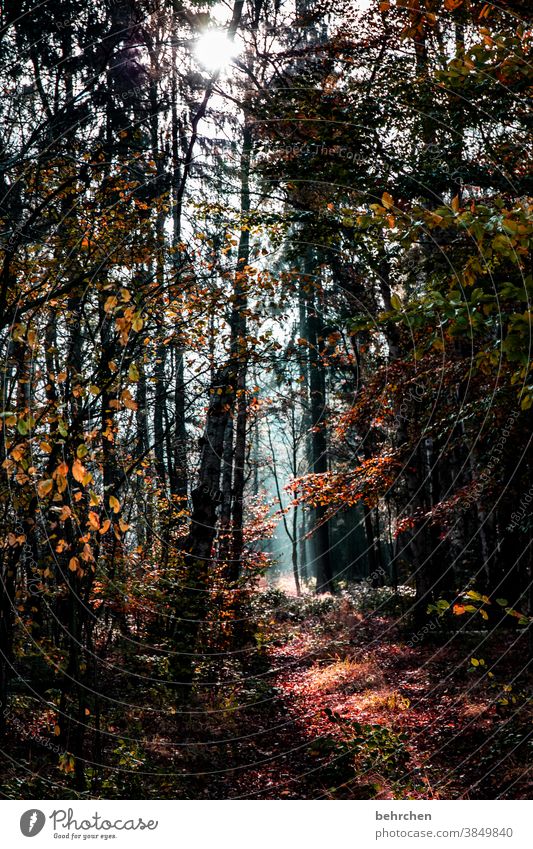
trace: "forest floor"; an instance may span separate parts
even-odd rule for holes
[[[74,776],[41,743],[50,731],[51,715],[18,695],[10,722],[13,742],[5,770],[3,795],[30,798],[100,797],[105,798],[256,798],[260,799],[433,798],[531,798],[531,706],[525,637],[517,631],[475,632],[447,635],[435,629],[420,635],[405,633],[405,618],[390,608],[390,591],[373,591],[383,600],[366,612],[350,595],[295,598],[275,589],[259,594],[254,602],[258,626],[254,648],[200,671],[196,697],[187,713],[180,713],[169,704],[169,689],[154,683],[164,668],[163,654],[120,644],[103,689],[116,708],[106,707],[106,724],[98,736],[98,748],[88,735],[87,744],[95,763],[105,762],[106,768],[87,767],[88,789],[80,795],[74,788]],[[34,731],[20,733],[29,723]]]

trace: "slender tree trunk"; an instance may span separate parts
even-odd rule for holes
[[[240,166],[241,187],[240,194],[241,229],[239,239],[237,266],[235,276],[232,318],[232,356],[235,360],[238,368],[233,479],[232,492],[232,542],[230,580],[236,581],[240,573],[240,563],[243,551],[243,512],[247,446],[247,429],[248,407],[246,394],[247,362],[247,322],[246,313],[248,305],[247,291],[248,287],[247,267],[249,263],[250,245],[250,234],[248,218],[250,211],[250,171],[253,140],[251,127],[246,120],[243,130],[243,143]]]
[[[316,291],[316,281],[309,277],[307,287],[307,338],[309,349],[309,382],[311,433],[311,465],[313,473],[320,474],[328,471],[325,402],[325,378],[321,352],[323,345],[321,321]],[[325,508],[319,507],[314,509],[314,516],[316,527],[315,535],[316,561],[316,593],[333,592],[334,588],[330,551],[329,526],[327,521]],[[310,258],[307,258],[307,271],[308,275],[310,270]]]

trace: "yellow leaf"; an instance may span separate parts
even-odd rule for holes
[[[116,497],[110,495],[109,500],[109,505],[115,514],[117,514],[120,510],[120,503]]]
[[[119,521],[119,526],[121,531],[124,533],[129,529],[130,525],[121,518]]]
[[[104,534],[109,530],[111,524],[111,520],[110,519],[106,519],[103,523],[101,527],[99,532],[103,535]]]
[[[54,730],[54,734],[55,736],[59,736],[61,732],[60,727],[59,725],[55,725]]]
[[[98,530],[100,527],[100,521],[99,517],[97,513],[91,510],[88,514],[88,524],[91,529]]]
[[[80,566],[80,565],[79,561],[77,557],[72,557],[69,562],[69,570],[73,572],[77,571]]]
[[[460,208],[460,204],[458,195],[456,195],[453,199],[451,203],[451,207],[453,211],[457,213],[458,212]]]

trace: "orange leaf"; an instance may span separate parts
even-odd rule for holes
[[[394,205],[394,200],[392,196],[387,192],[384,192],[382,196],[382,203],[386,210],[387,209],[391,209]]]
[[[75,459],[72,468],[72,473],[74,478],[77,482],[82,483],[84,478],[86,474],[86,471],[83,465],[79,459]]]
[[[122,392],[122,401],[125,407],[134,411],[138,410],[138,405],[131,396],[131,392],[127,389]]]
[[[83,550],[81,554],[81,558],[86,562],[89,562],[94,559],[93,555],[92,548],[86,543],[83,548]]]
[[[38,495],[42,498],[49,494],[53,488],[53,480],[48,479],[39,482],[37,486]]]
[[[69,567],[70,571],[74,572],[77,571],[80,566],[80,565],[79,561],[77,557],[72,557],[69,562]]]

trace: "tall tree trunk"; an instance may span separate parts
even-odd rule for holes
[[[251,127],[246,120],[243,130],[243,144],[240,165],[240,205],[241,225],[234,285],[234,293],[231,323],[232,341],[232,355],[238,368],[236,410],[234,461],[232,496],[232,542],[230,580],[235,581],[239,577],[241,560],[243,549],[243,511],[247,441],[247,427],[248,407],[246,393],[247,361],[247,323],[246,312],[248,304],[248,285],[247,268],[249,264],[250,244],[249,216],[250,210],[250,171],[253,140]]]
[[[313,473],[320,474],[328,471],[327,446],[327,436],[325,426],[325,405],[326,401],[324,368],[321,354],[323,347],[323,330],[316,288],[316,281],[310,276],[311,268],[311,257],[306,257],[306,272],[308,276],[306,299],[307,338],[309,353],[309,384],[311,432],[310,440],[311,456],[311,466]],[[334,592],[334,587],[330,551],[329,526],[327,521],[325,508],[319,506],[313,511],[316,528],[314,536],[315,543],[316,593]]]
[[[171,658],[171,672],[178,697],[181,702],[188,697],[192,686],[197,638],[207,610],[210,586],[209,569],[212,558],[218,518],[217,511],[221,498],[220,483],[225,434],[234,404],[237,378],[232,362],[219,369],[210,391],[211,400],[207,413],[205,429],[201,442],[201,452],[198,482],[191,495],[192,507],[190,529],[183,546],[184,564],[182,587],[174,602],[173,629],[176,651]]]

